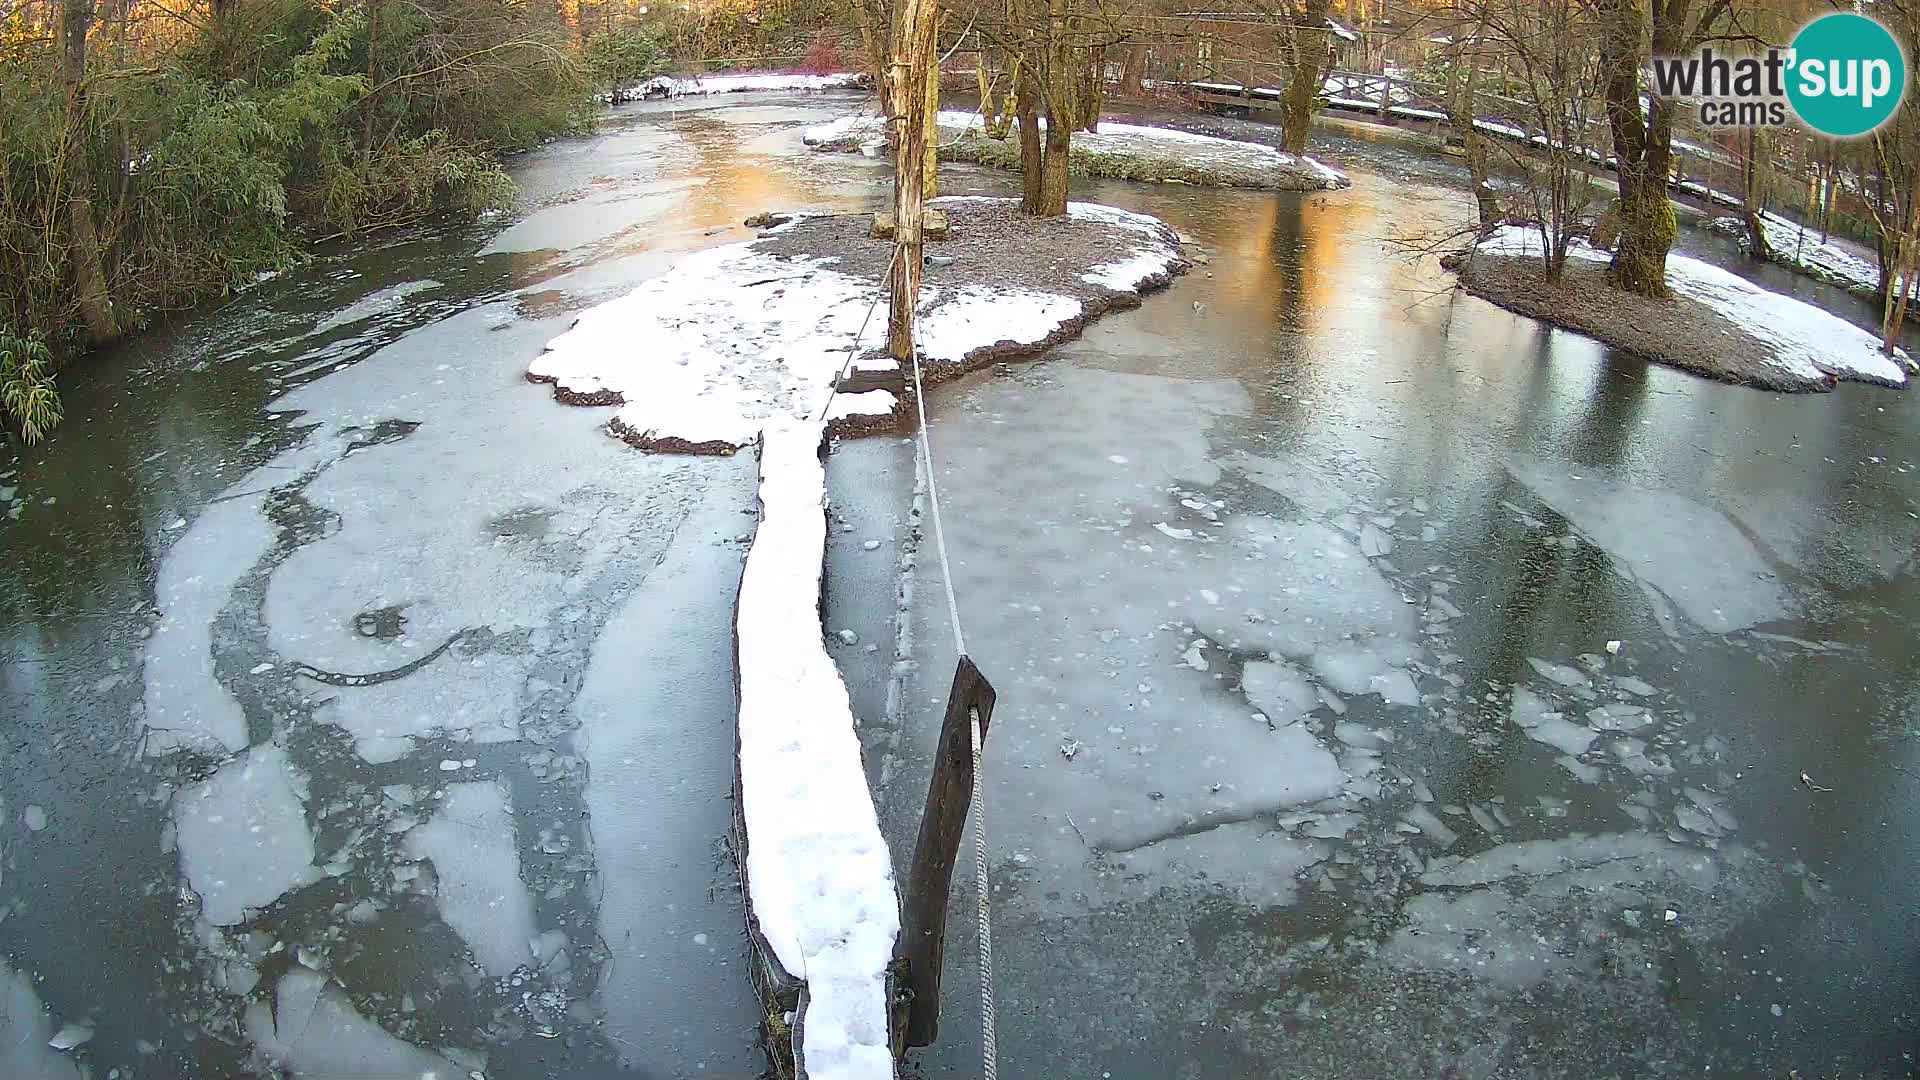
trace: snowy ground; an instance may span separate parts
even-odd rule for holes
[[[1868,254],[1836,238],[1822,238],[1818,229],[1805,227],[1774,212],[1763,212],[1761,218],[1769,254],[1773,260],[1814,278],[1861,295],[1877,295],[1881,274],[1877,261]],[[1744,238],[1746,227],[1740,219],[1728,217],[1709,223],[1710,228]],[[1913,295],[1920,299],[1920,282],[1915,282]]]
[[[1891,358],[1881,351],[1881,342],[1873,335],[1828,312],[1797,299],[1766,290],[1738,276],[1690,256],[1674,253],[1667,258],[1667,283],[1674,294],[1701,302],[1737,326],[1774,346],[1772,355],[1755,360],[1780,369],[1787,377],[1818,382],[1830,377],[1903,387],[1914,364],[1902,349]],[[1538,229],[1506,225],[1480,242],[1476,251],[1489,255],[1539,257],[1544,245]],[[1612,256],[1576,239],[1569,250],[1569,258],[1601,264]]]
[[[1166,171],[1166,178],[1202,183],[1210,182],[1231,186],[1298,190],[1337,189],[1350,183],[1343,174],[1310,157],[1292,155],[1266,145],[1225,139],[1163,128],[1102,121],[1097,132],[1075,132],[1071,138],[1076,169],[1092,175],[1140,178],[1139,169]],[[802,140],[819,149],[849,149],[887,139],[886,119],[871,115],[849,115],[805,130]],[[979,114],[943,110],[937,116],[943,151],[970,160],[989,143]]]
[[[856,362],[862,373],[899,373],[893,360],[869,354],[884,345],[885,318],[878,275],[854,275],[838,257],[768,254],[765,241],[750,241],[694,254],[622,298],[586,310],[529,368],[528,378],[553,384],[558,398],[582,404],[619,405],[609,425],[614,434],[642,447],[724,453],[752,443],[769,420],[824,420],[832,430],[890,425],[901,401],[887,389],[835,394],[840,372]],[[1068,209],[1072,220],[1103,230],[1111,242],[1102,259],[1080,269],[1081,290],[1072,295],[972,281],[928,284],[918,305],[920,338],[927,359],[944,366],[964,366],[976,355],[997,348],[1037,347],[1083,317],[1088,293],[1137,296],[1181,264],[1175,235],[1150,217],[1078,202]],[[769,232],[798,239],[808,226],[804,217]]]

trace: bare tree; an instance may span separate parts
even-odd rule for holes
[[[1668,189],[1673,163],[1672,138],[1677,103],[1651,93],[1642,104],[1642,70],[1651,55],[1679,55],[1696,48],[1713,38],[1730,17],[1732,0],[1708,0],[1697,9],[1694,0],[1590,0],[1595,14],[1606,111],[1617,167],[1619,194],[1617,201],[1618,234],[1608,280],[1623,290],[1646,296],[1666,296],[1665,259],[1678,232]]]

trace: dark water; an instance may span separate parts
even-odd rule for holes
[[[1014,1076],[1692,1074],[1906,1074],[1914,1045],[1917,699],[1913,398],[1860,387],[1792,399],[1698,382],[1448,293],[1437,272],[1390,258],[1383,240],[1463,212],[1450,163],[1343,140],[1325,149],[1368,170],[1351,193],[1293,197],[1103,184],[1076,194],[1162,215],[1205,243],[1212,259],[1139,311],[1110,318],[1044,363],[941,391],[935,422],[971,647],[1002,685],[989,796],[1000,886],[1002,1069]],[[0,938],[8,1005],[0,1075],[229,1075],[748,1076],[760,1069],[726,831],[732,770],[730,609],[751,508],[752,462],[637,455],[520,375],[580,308],[618,295],[690,248],[746,237],[737,221],[761,209],[868,206],[884,189],[876,165],[797,152],[795,127],[855,106],[831,97],[622,111],[599,137],[556,144],[518,161],[523,213],[333,254],[77,371],[59,439],[3,463],[1,619]],[[904,851],[948,664],[938,586],[918,572],[905,685],[888,694],[888,655],[846,655],[890,837]],[[911,533],[912,461],[898,441],[843,445],[832,468],[838,512],[828,620],[870,642],[892,638],[894,569],[857,542]],[[1216,607],[1246,626],[1311,625],[1367,648],[1328,667],[1347,677],[1405,670],[1422,695],[1417,707],[1356,693],[1289,728],[1252,727],[1239,685],[1255,649],[1228,647]],[[1563,762],[1509,719],[1518,685],[1570,717],[1630,697],[1621,679],[1640,680],[1656,720]],[[957,991],[927,1073],[978,1073],[969,993]],[[1868,318],[1850,297],[1758,267],[1764,282]],[[1006,191],[1006,178],[956,171],[952,190]],[[44,1044],[69,1023],[93,1036],[67,1055]],[[1370,524],[1395,544],[1371,559],[1354,547]],[[970,943],[961,935],[951,985],[970,987]],[[1588,678],[1560,687],[1528,661]]]

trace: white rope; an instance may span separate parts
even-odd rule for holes
[[[997,1022],[993,987],[992,938],[991,934],[989,866],[984,817],[982,770],[982,737],[977,710],[969,710],[973,761],[974,853],[979,949],[979,973],[982,1016],[983,1080],[997,1080]]]
[[[924,403],[924,389],[918,350],[914,349],[913,361],[916,406],[919,422],[919,440],[925,463],[930,504],[934,526],[936,545],[940,561],[956,651],[960,656],[966,654],[953,583],[953,578],[945,540]]]
[[[970,710],[969,721],[973,769],[971,800],[974,831],[974,857],[984,1080],[997,1080],[997,1024],[993,977],[989,866],[985,821],[982,750],[983,738],[978,710]],[[930,508],[957,656],[966,655],[941,513],[924,401],[925,395],[918,349],[912,359],[916,408],[919,422],[919,443],[926,472]]]

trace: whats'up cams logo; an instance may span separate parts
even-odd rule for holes
[[[1809,129],[1834,138],[1869,134],[1888,120],[1900,106],[1908,78],[1908,64],[1898,40],[1877,20],[1857,14],[1837,13],[1816,18],[1801,29],[1788,49],[1770,48],[1760,55],[1724,56],[1705,46],[1698,54],[1653,58],[1654,87],[1661,97],[1698,99],[1698,119],[1704,127],[1779,127],[1787,124],[1789,108]]]

